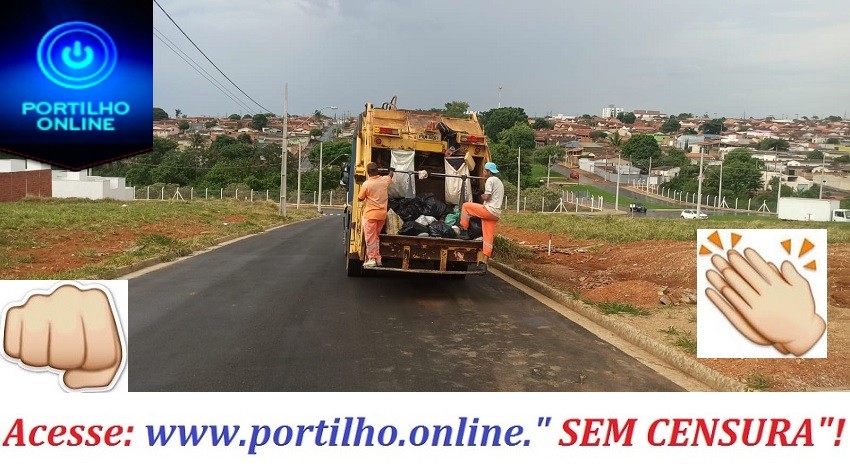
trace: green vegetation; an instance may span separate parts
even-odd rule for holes
[[[315,216],[315,211],[289,210],[286,218],[279,216],[277,203],[268,202],[207,201],[171,202],[167,201],[133,202],[44,199],[33,199],[12,203],[0,203],[0,227],[4,232],[0,241],[0,279],[99,279],[110,277],[114,269],[156,257],[168,260],[208,247],[222,238],[257,233],[268,227],[301,220]],[[86,259],[86,263],[80,267],[59,272],[43,271],[39,264],[48,251]],[[15,268],[19,265],[31,263],[36,266]]]
[[[547,169],[546,165],[535,163],[531,166],[531,183],[539,182],[541,180],[545,181],[547,177]],[[550,179],[564,179],[565,177],[561,174],[554,171],[550,171],[549,174]]]
[[[622,122],[626,124],[633,124],[636,120],[636,115],[632,112],[621,112],[617,114],[616,118]]]
[[[600,309],[605,314],[618,314],[622,313],[631,314],[637,316],[648,316],[649,314],[647,311],[637,308],[629,304],[616,302],[602,302],[600,303],[594,303],[596,307]]]
[[[562,188],[568,192],[572,192],[580,195],[584,194],[596,197],[603,196],[603,203],[612,204],[615,202],[616,194],[592,186],[584,185],[569,185]],[[628,211],[629,204],[638,202],[641,200],[625,197],[621,194],[619,198],[619,206],[620,210]],[[678,208],[672,204],[668,205],[661,205],[653,204],[648,206],[648,208],[655,209],[674,209]]]
[[[281,145],[262,143],[253,143],[247,133],[236,139],[226,136],[218,136],[207,149],[202,148],[200,142],[182,151],[178,149],[177,142],[170,139],[154,138],[153,152],[95,167],[94,175],[126,177],[129,184],[138,188],[156,184],[215,190],[239,183],[242,189],[277,191],[280,185],[281,159]],[[343,155],[350,153],[351,147],[349,141],[334,141],[324,143],[324,166],[322,178],[322,190],[332,190],[339,187],[340,165],[344,160]],[[301,173],[301,191],[310,192],[318,190],[318,169],[314,167],[312,171]],[[295,188],[298,180],[298,157],[289,153],[288,162],[287,186],[291,190]],[[310,151],[310,161],[318,166],[318,146]]]
[[[436,112],[450,117],[459,118],[465,118],[470,116],[467,113],[469,106],[468,102],[455,100],[450,102],[445,103],[445,108],[433,108],[429,110],[432,112]]]
[[[511,240],[502,236],[497,235],[494,239],[494,249],[499,261],[504,262],[509,262],[521,259],[533,258],[533,252],[526,248],[515,243]]]
[[[603,216],[515,213],[507,212],[502,215],[501,222],[508,225],[567,236],[577,240],[596,239],[612,243],[622,243],[649,240],[695,241],[697,229],[709,227],[720,229],[768,229],[775,228],[828,229],[828,243],[850,243],[850,228],[843,223],[797,222],[781,222],[774,218],[731,216],[721,218],[713,216],[708,221],[645,218],[637,219],[607,215]]]
[[[750,388],[756,390],[763,390],[767,389],[772,385],[769,379],[761,374],[752,374],[746,377],[746,385]]]
[[[697,345],[696,340],[686,336],[682,336],[677,339],[674,344],[682,349],[689,354],[696,355]]]
[[[646,171],[650,165],[651,160],[655,166],[664,165],[659,161],[662,157],[662,152],[654,135],[646,134],[634,134],[622,147],[622,156],[631,160],[632,165]]]

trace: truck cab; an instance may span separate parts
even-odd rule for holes
[[[837,209],[833,210],[832,221],[837,222],[850,222],[850,209]]]
[[[408,191],[415,189],[415,197],[430,196],[443,203],[450,209],[459,211],[461,202],[474,200],[474,193],[484,189],[483,165],[490,161],[490,153],[483,130],[475,114],[462,118],[451,118],[433,112],[396,109],[394,101],[378,108],[368,103],[357,119],[350,162],[343,167],[342,182],[348,188],[346,208],[344,214],[344,241],[347,276],[357,276],[370,273],[374,270],[395,272],[454,275],[460,279],[469,274],[486,274],[486,265],[482,242],[441,236],[411,236],[395,233],[389,219],[380,235],[381,267],[364,270],[362,265],[366,259],[365,235],[361,220],[363,203],[356,200],[361,186],[367,177],[366,166],[373,162],[378,164],[379,170],[388,171],[400,155],[412,156],[413,170],[427,172],[429,177],[424,180],[396,169],[394,176],[402,175],[410,184]],[[447,199],[447,184],[458,183],[453,181],[462,181],[469,184],[460,188],[473,193],[462,192],[459,198]],[[464,176],[449,176],[447,163],[460,163],[466,166]],[[390,193],[391,207],[394,199],[402,199]],[[414,193],[408,193],[402,198],[413,199]],[[445,217],[433,217],[438,220]]]

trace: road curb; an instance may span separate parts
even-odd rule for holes
[[[673,367],[702,382],[716,391],[731,392],[745,392],[749,390],[745,385],[714,370],[709,367],[681,354],[678,350],[673,349],[642,334],[634,328],[628,325],[617,321],[611,317],[524,273],[499,262],[491,261],[489,265],[519,282],[553,300],[612,332],[621,338],[659,358]]]
[[[116,279],[160,264],[173,262],[177,259],[164,259],[161,257],[153,257],[140,262],[118,268],[104,273],[102,279]],[[200,252],[208,251],[212,248],[237,239],[248,237],[275,230],[276,229],[323,217],[319,216],[288,223],[274,225],[267,227],[256,233],[238,233],[225,236],[214,240],[209,246],[196,250],[189,254],[178,258],[188,258]]]

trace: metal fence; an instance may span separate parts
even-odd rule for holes
[[[175,185],[161,185],[155,186],[134,187],[134,200],[165,201],[218,200],[259,201],[269,201],[279,203],[279,190],[275,189],[256,190],[249,188],[232,187],[212,189],[211,188],[179,187]],[[287,194],[287,203],[296,205],[317,206],[319,198],[317,192],[302,191],[300,195],[290,190]],[[346,194],[344,190],[328,190],[322,192],[321,201],[323,206],[340,206],[346,204]]]

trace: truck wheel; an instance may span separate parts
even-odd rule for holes
[[[348,277],[358,277],[363,275],[362,268],[363,262],[356,258],[353,259],[349,258],[346,262],[346,273]]]

